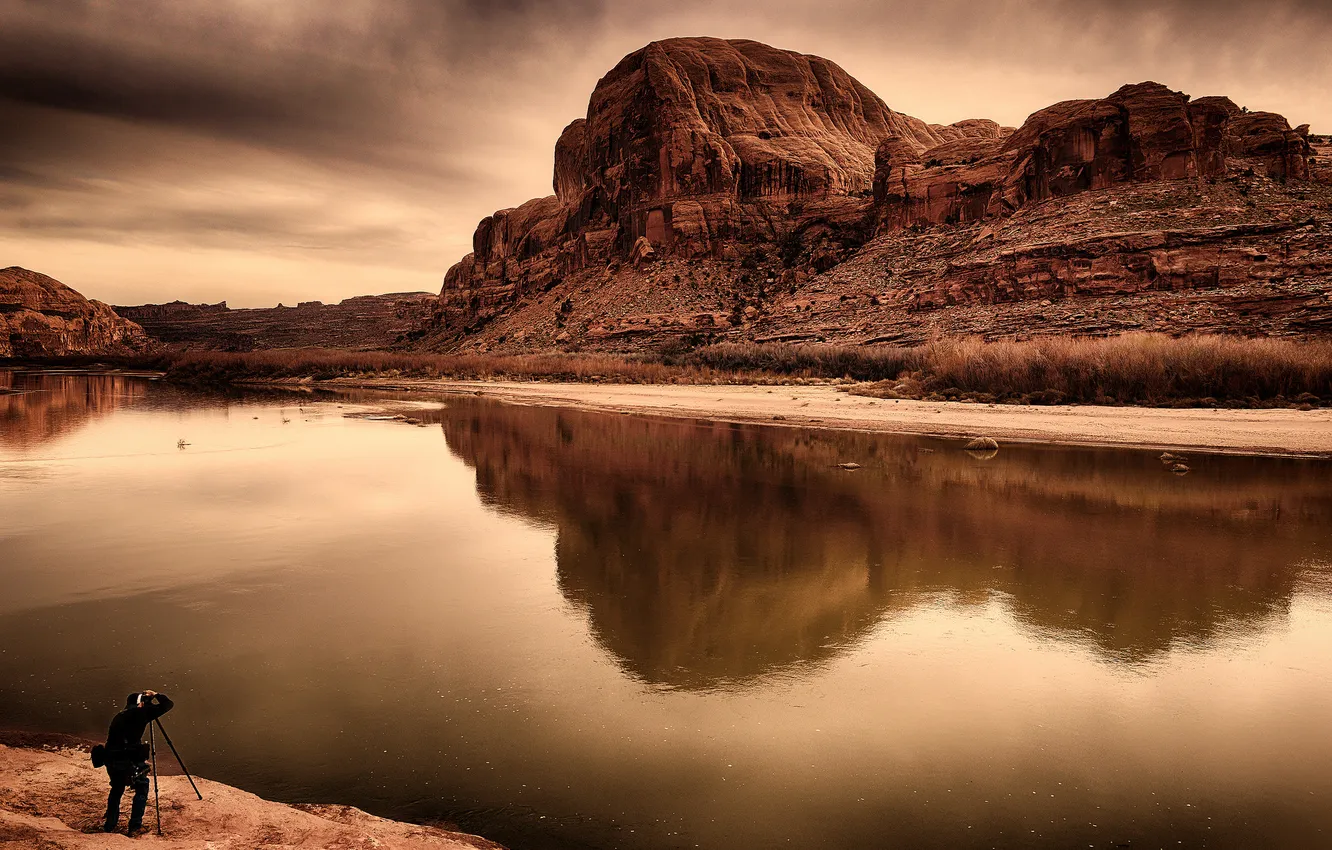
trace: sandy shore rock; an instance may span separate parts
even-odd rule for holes
[[[348,806],[293,806],[269,801],[227,785],[195,778],[204,799],[197,800],[184,776],[161,776],[160,783],[163,837],[150,832],[134,840],[123,834],[84,833],[97,826],[105,805],[107,782],[105,771],[92,768],[86,752],[75,748],[18,748],[0,745],[0,847],[49,850],[72,847],[127,848],[139,844],[153,847],[222,850],[251,850],[255,848],[380,848],[384,850],[503,850],[499,845],[470,835],[378,818]],[[130,800],[128,794],[122,807],[122,831]],[[154,823],[151,796],[146,824]]]

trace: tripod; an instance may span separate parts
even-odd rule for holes
[[[153,726],[149,725],[150,749],[153,777],[153,785],[157,834],[162,836],[160,813],[160,799],[158,793],[158,784],[156,762],[155,735]],[[190,783],[199,800],[203,799],[193,779],[159,719],[154,719],[155,727],[162,732],[164,739]]]

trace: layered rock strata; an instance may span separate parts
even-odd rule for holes
[[[140,326],[123,318],[104,303],[86,298],[73,289],[50,277],[18,267],[0,269],[0,358],[36,358],[81,355],[127,354],[144,350],[152,343]]]
[[[1332,331],[1332,186],[1286,184],[1257,176],[1200,184],[1195,181],[1151,182],[1077,194],[1024,208],[1002,220],[897,230],[876,237],[849,261],[772,301],[766,310],[738,331],[755,340],[919,344],[938,336],[979,336],[994,340],[1056,334],[1094,336],[1146,330],[1176,335],[1193,332],[1323,339]]]
[[[775,245],[751,247],[740,263],[666,256],[643,268],[594,268],[570,276],[552,289],[527,296],[452,347],[467,350],[527,351],[574,346],[587,350],[638,351],[710,341],[758,341],[916,344],[940,336],[980,336],[994,340],[1047,335],[1111,335],[1131,331],[1202,332],[1312,339],[1332,335],[1332,185],[1276,181],[1256,175],[1208,182],[1166,181],[1131,184],[1029,204],[1006,218],[886,231],[822,274],[784,264]]]

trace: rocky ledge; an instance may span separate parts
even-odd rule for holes
[[[249,850],[256,847],[281,848],[373,847],[388,850],[503,850],[500,845],[466,834],[379,818],[345,805],[288,805],[269,801],[229,786],[195,777],[204,799],[197,800],[184,776],[160,776],[159,776],[163,837],[152,836],[152,846],[185,850]],[[46,850],[58,848],[134,847],[134,840],[122,834],[105,834],[97,830],[106,799],[106,773],[91,767],[86,750],[59,741],[43,746],[10,747],[0,744],[0,846]],[[128,798],[122,810],[122,820],[128,810]],[[147,822],[154,816],[151,801]]]
[[[1223,97],[1193,98],[1153,82],[1129,85],[1104,98],[1063,102],[1039,111],[1015,130],[980,118],[938,126],[898,113],[830,61],[744,41],[697,38],[656,42],[627,56],[595,86],[586,117],[569,124],[555,147],[554,194],[487,217],[477,228],[471,253],[448,271],[424,343],[440,350],[639,349],[702,340],[807,340],[904,343],[953,332],[1009,339],[1044,333],[1107,334],[1128,330],[1211,331],[1306,337],[1332,333],[1332,144],[1274,113],[1252,112]]]
[[[50,277],[18,267],[0,269],[0,357],[17,358],[36,358],[75,355],[127,354],[145,350],[152,342],[140,326],[123,318],[104,303],[86,298],[73,289]]]

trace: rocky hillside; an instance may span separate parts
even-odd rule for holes
[[[0,357],[18,358],[81,355],[125,354],[144,350],[151,344],[148,336],[140,326],[119,316],[108,306],[98,301],[87,299],[75,290],[50,277],[18,267],[0,269]]]
[[[427,292],[357,296],[334,304],[303,302],[294,307],[232,309],[224,302],[216,304],[190,304],[178,301],[165,304],[115,307],[118,313],[139,323],[152,335],[163,342],[188,348],[236,351],[277,348],[310,347],[353,349],[381,349],[393,346],[418,329],[429,316],[436,298]]]
[[[1251,112],[1222,97],[1193,98],[1156,83],[1131,84],[1104,98],[1062,102],[1035,113],[1016,131],[979,118],[941,127],[898,113],[831,62],[750,42],[701,38],[658,41],[626,57],[596,85],[586,116],[568,126],[555,146],[554,195],[495,213],[477,226],[473,251],[447,273],[425,344],[445,350],[526,350],[559,347],[628,350],[703,339],[904,342],[953,333],[1009,338],[1044,333],[1104,334],[1133,329],[1192,330],[1309,336],[1332,331],[1332,169],[1325,140],[1273,113]]]

